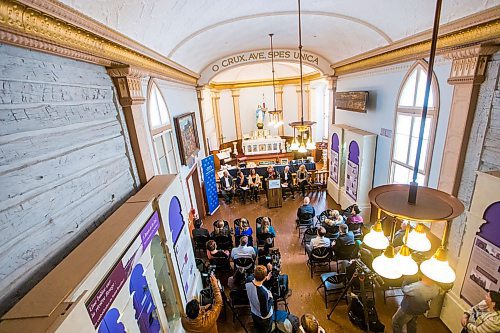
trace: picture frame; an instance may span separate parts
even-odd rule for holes
[[[289,163],[289,159],[287,158],[284,158],[280,159],[280,164],[283,165],[288,165]]]
[[[196,156],[200,149],[200,145],[198,135],[196,123],[195,112],[190,112],[174,117],[174,123],[180,156],[182,165],[189,165]]]

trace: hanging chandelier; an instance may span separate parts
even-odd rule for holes
[[[455,279],[455,273],[448,263],[447,245],[451,221],[464,211],[464,206],[457,198],[444,192],[417,184],[417,178],[426,120],[436,47],[442,0],[437,0],[436,5],[428,69],[418,142],[412,181],[409,185],[399,184],[392,184],[380,186],[372,189],[369,193],[370,202],[378,209],[378,217],[379,221],[382,212],[393,219],[389,243],[382,254],[373,260],[373,268],[380,275],[389,279],[396,279],[404,275],[412,275],[418,273],[418,266],[411,256],[411,250],[424,252],[430,250],[431,245],[425,233],[425,226],[419,223],[445,223],[446,227],[441,240],[441,244],[434,255],[420,264],[420,271],[429,278],[439,283],[452,283]],[[408,220],[418,223],[414,230],[410,232],[410,223],[407,223],[403,243],[397,255],[393,245],[396,224],[398,220]],[[375,224],[371,231],[365,237],[368,246],[375,245],[374,249],[383,249],[384,242],[382,238],[388,239],[381,232],[381,225]]]
[[[273,127],[277,128],[283,125],[282,116],[282,110],[278,110],[276,107],[276,100],[275,77],[274,60],[273,37],[273,33],[269,33],[270,39],[271,53],[272,75],[273,95],[274,107],[272,110],[268,110],[267,112],[269,119],[268,126]]]
[[[301,0],[298,0],[298,19],[299,53],[300,75],[300,99],[301,117],[299,121],[292,122],[288,124],[293,128],[293,140],[290,149],[293,151],[297,151],[300,153],[307,153],[307,150],[311,150],[315,149],[315,145],[312,139],[312,126],[317,122],[309,121],[304,121],[304,113],[303,90],[303,71],[302,48],[302,41],[301,18]],[[300,138],[300,143],[297,139],[297,131]],[[307,133],[307,141],[304,140],[305,133]]]

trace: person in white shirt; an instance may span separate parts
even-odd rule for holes
[[[306,244],[306,251],[309,255],[313,249],[321,247],[330,247],[331,245],[331,241],[329,238],[325,237],[326,233],[326,229],[323,227],[319,227],[317,230],[317,236],[311,240],[309,244]]]
[[[240,258],[250,258],[254,260],[255,260],[256,255],[255,250],[253,247],[247,245],[248,243],[248,237],[243,235],[240,239],[240,244],[239,246],[232,249],[231,254],[231,258],[234,260]]]

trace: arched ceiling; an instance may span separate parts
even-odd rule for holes
[[[210,82],[217,83],[251,81],[268,80],[272,79],[272,70],[271,63],[267,62],[263,63],[248,64],[244,66],[237,67],[226,70],[215,76]],[[286,78],[296,77],[300,76],[300,72],[299,65],[294,63],[289,63],[275,62],[275,80]],[[315,68],[305,65],[303,67],[303,75],[305,75],[317,72]]]
[[[269,48],[268,34],[274,32],[275,47],[286,48],[297,48],[298,43],[297,28],[297,0],[254,0],[250,1],[236,0],[200,0],[196,1],[178,0],[140,0],[136,1],[108,0],[83,1],[79,0],[60,0],[66,4],[196,72],[200,72],[208,64],[229,54],[243,51]],[[359,0],[311,0],[302,2],[303,45],[305,49],[320,55],[333,63],[413,35],[432,28],[435,0],[379,0],[375,1]],[[441,25],[499,5],[500,0],[445,0],[442,8]]]

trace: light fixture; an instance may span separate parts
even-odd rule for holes
[[[401,277],[402,273],[398,264],[393,243],[396,225],[396,218],[394,218],[392,224],[390,241],[389,244],[382,254],[374,259],[372,263],[372,266],[376,273],[385,278],[390,279],[397,279]],[[380,210],[379,215],[380,217]]]
[[[396,256],[397,264],[400,270],[403,275],[415,275],[418,271],[418,266],[411,256],[411,252],[410,248],[406,245],[409,233],[410,226],[407,222],[404,238],[404,242]]]
[[[301,0],[298,0],[298,19],[299,55],[300,79],[300,99],[301,117],[299,121],[292,122],[288,124],[294,129],[294,141],[291,146],[295,148],[294,144],[296,141],[296,129],[301,137],[301,143],[298,148],[298,152],[303,153],[307,153],[307,149],[311,150],[316,148],[313,148],[312,137],[312,126],[317,122],[309,121],[304,121],[304,114],[303,91],[303,70],[302,47],[302,41],[301,18]],[[308,132],[309,136],[310,144],[308,141],[307,145],[308,146],[304,145],[304,132]]]
[[[365,235],[363,239],[363,243],[370,247],[370,248],[379,250],[383,250],[387,248],[389,244],[389,240],[384,234],[382,227],[382,223],[383,219],[378,219],[376,223],[372,226],[370,231]]]
[[[275,78],[274,60],[273,37],[273,33],[269,34],[270,38],[271,54],[272,74],[273,96],[273,102],[274,100],[273,109],[268,111],[267,111],[269,118],[268,126],[278,128],[283,123],[281,120],[282,114],[282,110],[277,110],[276,107],[276,101]]]
[[[428,252],[431,248],[431,244],[426,234],[425,229],[425,225],[418,223],[416,227],[410,232],[405,243],[407,247],[415,251],[424,252]]]
[[[405,219],[419,222],[446,223],[446,228],[441,241],[441,246],[433,257],[423,262],[420,266],[422,273],[431,279],[438,282],[450,283],[454,281],[456,275],[448,262],[446,248],[449,230],[452,220],[461,214],[464,210],[464,206],[456,197],[441,191],[424,186],[418,186],[417,179],[428,108],[429,97],[432,80],[442,0],[437,0],[432,35],[427,77],[417,147],[413,172],[413,178],[409,185],[399,184],[384,185],[373,188],[369,193],[370,202],[387,215],[399,219]],[[385,268],[379,264],[375,265],[375,259],[372,266],[380,275]],[[408,252],[405,248],[400,254],[407,257]],[[420,242],[426,242],[419,233]],[[408,239],[407,245],[410,249],[411,239]],[[391,256],[390,246],[386,250]],[[399,258],[400,262],[409,258]]]

